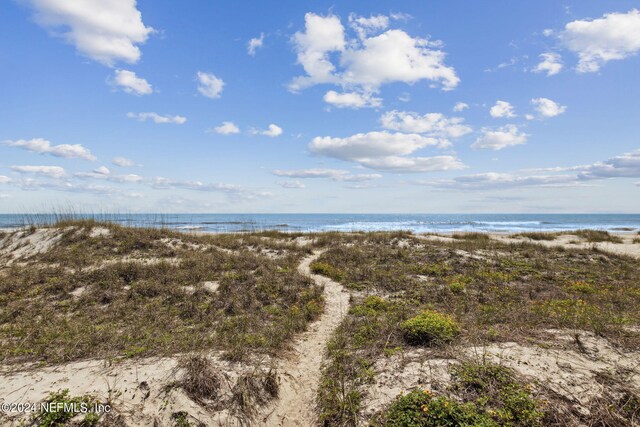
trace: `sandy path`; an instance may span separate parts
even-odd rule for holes
[[[302,274],[310,277],[319,285],[324,286],[325,310],[319,320],[310,325],[310,328],[299,337],[294,344],[293,354],[279,365],[279,370],[282,380],[280,387],[280,398],[269,414],[263,418],[264,426],[312,426],[316,424],[315,402],[317,390],[321,375],[321,367],[327,342],[348,311],[349,295],[340,284],[323,276],[312,274],[309,265],[320,256],[323,251],[317,251],[312,255],[305,257],[297,269]]]

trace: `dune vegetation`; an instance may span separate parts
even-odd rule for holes
[[[99,359],[117,363],[160,357],[173,358],[173,377],[161,384],[162,396],[180,392],[194,407],[173,407],[165,420],[174,425],[195,425],[194,408],[209,414],[225,413],[252,425],[278,399],[296,399],[296,395],[283,395],[284,364],[296,364],[291,348],[306,348],[298,338],[311,324],[327,322],[326,289],[317,278],[326,277],[348,291],[350,300],[321,348],[308,349],[322,354],[318,384],[308,384],[316,398],[304,403],[322,426],[634,426],[640,417],[640,328],[640,266],[636,259],[604,252],[593,246],[581,249],[544,246],[555,235],[531,233],[509,243],[484,234],[468,233],[442,238],[405,232],[300,234],[273,232],[205,235],[153,228],[135,228],[84,219],[0,234],[0,356],[5,372]],[[48,400],[106,401],[78,390],[50,389]],[[575,237],[587,242],[616,242],[616,236],[595,232],[576,232]],[[35,423],[53,420],[60,425],[74,420],[70,414],[36,414]],[[91,413],[86,425],[106,425],[119,417]],[[149,397],[149,385],[143,380],[137,387]],[[304,259],[310,264],[308,275],[299,270]],[[166,396],[157,410],[164,410]]]

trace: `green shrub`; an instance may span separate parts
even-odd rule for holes
[[[426,310],[420,314],[402,323],[401,328],[405,340],[411,344],[418,345],[429,344],[435,342],[448,342],[453,340],[456,336],[460,334],[460,327],[453,317],[445,314],[430,310]]]
[[[532,397],[529,387],[516,381],[509,369],[500,366],[470,363],[466,363],[452,370],[452,384],[448,391],[452,394],[436,396],[428,390],[415,390],[396,399],[382,416],[382,424],[388,427],[497,427],[501,426],[516,427],[536,427],[541,425],[544,414],[539,408],[539,402]]]
[[[452,293],[457,294],[463,293],[465,290],[465,284],[461,282],[457,281],[454,281],[449,284],[449,289]]]
[[[578,281],[574,282],[568,286],[569,290],[579,293],[586,294],[593,294],[597,292],[597,288],[591,284],[588,283],[583,281]]]
[[[311,266],[311,271],[315,274],[319,274],[324,275],[328,277],[337,281],[340,281],[344,279],[344,273],[340,270],[327,263],[323,262],[314,262]]]
[[[462,404],[443,396],[437,397],[427,390],[416,390],[400,397],[393,403],[386,414],[384,426],[389,427],[456,427],[460,426],[487,427],[497,427],[498,424],[487,418],[478,414],[475,405],[470,403]]]

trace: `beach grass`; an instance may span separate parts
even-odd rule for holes
[[[322,290],[296,271],[297,262],[309,251],[281,241],[273,242],[263,236],[195,236],[154,228],[133,228],[85,220],[78,222],[62,222],[58,243],[46,252],[32,256],[25,264],[4,266],[0,275],[0,302],[4,309],[0,313],[0,356],[5,363],[32,361],[52,363],[95,357],[111,358],[162,355],[209,349],[222,350],[228,359],[239,360],[256,353],[274,354],[283,349],[288,340],[322,312],[323,303]]]
[[[325,425],[353,426],[362,421],[361,407],[368,386],[375,381],[375,365],[380,359],[398,352],[410,352],[412,347],[429,347],[431,357],[456,357],[452,346],[473,346],[504,342],[549,345],[545,331],[555,329],[589,331],[606,338],[621,348],[636,349],[640,346],[640,335],[631,328],[640,324],[637,307],[640,302],[640,267],[635,259],[605,254],[588,249],[571,251],[528,243],[505,244],[489,239],[463,238],[450,242],[426,241],[413,237],[376,236],[360,236],[356,244],[350,236],[350,247],[337,242],[318,259],[319,273],[328,275],[362,297],[356,297],[346,319],[338,329],[328,347],[328,359],[318,397],[322,420]],[[436,332],[424,332],[427,339],[406,339],[409,326],[427,331],[448,331],[445,339],[428,339]],[[421,319],[425,311],[442,317]],[[388,419],[389,414],[378,414],[383,419]],[[461,394],[454,399],[465,401]]]

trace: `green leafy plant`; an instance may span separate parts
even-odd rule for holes
[[[418,345],[430,344],[436,342],[451,342],[461,331],[459,325],[452,316],[444,314],[431,310],[425,310],[424,312],[402,323],[401,328],[405,340],[411,344]]]

